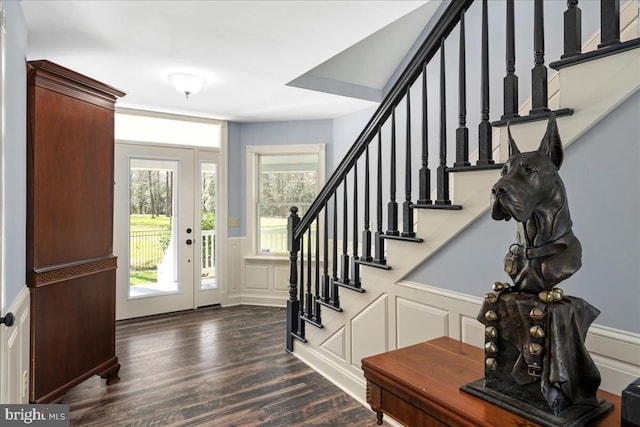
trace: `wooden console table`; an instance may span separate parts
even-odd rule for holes
[[[533,422],[524,419],[512,413],[459,390],[460,386],[484,377],[483,350],[446,337],[442,337],[426,342],[362,359],[362,364],[367,384],[367,401],[377,416],[378,424],[382,424],[383,414],[386,414],[406,425],[414,427],[451,426],[536,426]],[[603,426],[619,426],[621,418],[620,397],[601,391],[598,395],[614,404],[614,410],[592,425]]]

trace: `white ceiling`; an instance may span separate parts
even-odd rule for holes
[[[323,88],[319,81],[369,88],[379,92],[416,39],[440,2],[410,0],[282,1],[177,1],[21,0],[28,29],[28,60],[47,59],[125,91],[127,95],[116,105],[123,107],[240,121],[268,121],[333,118],[370,107],[375,97],[353,98],[354,92]],[[176,71],[192,71],[206,78],[207,84],[201,92],[186,99],[169,84],[166,75]],[[289,83],[301,77],[314,77],[317,84]],[[381,39],[386,40],[387,49],[380,49]],[[351,95],[345,97],[318,90]]]

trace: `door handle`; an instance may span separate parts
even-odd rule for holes
[[[9,327],[13,326],[15,319],[15,317],[13,313],[10,312],[5,315],[5,317],[0,317],[0,324],[4,323],[7,327]]]
[[[191,239],[187,239],[186,242],[187,245],[191,245],[192,244],[192,240]]]

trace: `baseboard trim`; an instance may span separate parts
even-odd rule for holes
[[[251,295],[246,295],[244,294],[240,296],[240,304],[247,305],[267,306],[276,307],[286,307],[286,303],[287,299],[285,297],[273,296]]]
[[[366,408],[372,410],[366,400],[366,382],[362,374],[356,375],[346,370],[341,366],[333,362],[330,355],[321,353],[311,346],[297,343],[292,354],[308,366],[321,375],[361,404]],[[394,427],[400,427],[403,426],[390,417],[385,417],[384,422]],[[376,414],[371,410],[371,421],[375,420]]]

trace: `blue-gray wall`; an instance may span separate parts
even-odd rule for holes
[[[7,307],[13,302],[20,291],[26,284],[26,172],[26,74],[25,63],[27,44],[27,27],[20,2],[7,1],[3,2],[5,8],[7,25],[6,80],[6,143],[4,160],[6,181],[5,185],[6,191],[6,239],[7,245],[3,256],[5,260],[6,300]]]
[[[568,148],[565,153],[565,160],[560,173],[566,185],[575,233],[583,245],[583,268],[560,285],[567,294],[584,298],[602,312],[595,323],[640,334],[640,92],[637,92]],[[508,281],[509,277],[502,271],[502,261],[509,245],[515,241],[515,222],[494,222],[488,213],[415,270],[406,278],[412,281],[481,297],[489,291],[493,281]]]
[[[246,236],[246,190],[247,186],[246,179],[246,147],[253,145],[287,145],[327,143],[327,171],[332,171],[331,157],[333,137],[333,127],[332,120],[311,120],[307,121],[270,122],[250,123],[230,123],[228,133],[229,191],[228,195],[229,205],[228,218],[240,218],[240,227],[232,227],[228,229],[229,237]]]

